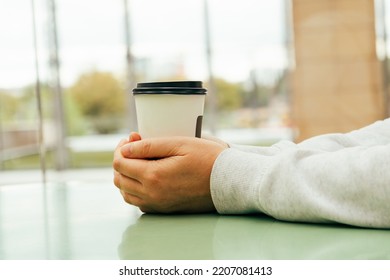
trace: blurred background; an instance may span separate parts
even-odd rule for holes
[[[387,30],[390,26],[390,4],[388,0],[187,0],[66,0],[0,0],[0,177],[11,170],[65,170],[85,168],[110,168],[114,149],[119,140],[137,129],[131,90],[139,82],[175,80],[202,80],[208,89],[204,122],[204,133],[212,134],[228,142],[255,145],[269,145],[283,139],[299,142],[309,137],[328,132],[346,132],[387,117],[389,112],[388,83],[389,75]],[[13,177],[15,183],[23,178]]]

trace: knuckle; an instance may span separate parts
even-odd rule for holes
[[[125,202],[129,204],[133,205],[133,204],[129,196],[125,194],[122,195]]]
[[[145,208],[143,209],[147,208],[147,203],[144,201],[139,201],[139,204],[138,202],[137,207],[141,209],[141,208]]]
[[[149,141],[146,141],[142,142],[142,154],[147,155],[149,155],[152,149],[152,143]]]
[[[122,175],[115,173],[117,174],[114,174],[113,182],[116,187],[120,188],[120,176]]]
[[[146,206],[140,206],[139,209],[143,212],[148,214],[148,213],[152,214],[153,213],[158,213],[158,211],[156,211]]]
[[[147,213],[153,213],[154,211],[152,209],[153,206],[151,204],[144,201],[140,201],[137,206],[142,212]]]
[[[135,204],[134,200],[132,196],[125,192],[122,192],[122,196],[125,202],[132,205],[136,205]]]
[[[146,184],[153,187],[161,185],[162,177],[159,170],[153,168],[149,168],[149,169],[145,171],[145,181],[148,183]]]
[[[114,158],[113,161],[112,165],[115,170],[119,170],[121,167],[122,160],[119,158]]]
[[[137,207],[144,213],[150,213],[149,209],[147,207],[139,205],[141,206]]]

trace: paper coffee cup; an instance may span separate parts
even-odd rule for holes
[[[138,125],[138,130],[142,138],[173,136],[178,136],[201,137],[202,121],[203,116],[206,90],[203,86],[201,81],[173,81],[171,82],[162,82],[138,83],[136,88],[133,91],[135,102]]]

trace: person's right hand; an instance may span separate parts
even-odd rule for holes
[[[115,170],[114,183],[120,189],[125,201],[140,208],[144,212],[154,213],[191,212],[206,212],[215,211],[210,192],[210,180],[211,172],[214,162],[218,156],[227,147],[213,141],[190,137],[180,137],[158,138],[140,139],[139,134],[131,134],[129,142],[121,142],[116,149],[113,164]]]

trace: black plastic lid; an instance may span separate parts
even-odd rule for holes
[[[170,81],[166,82],[158,82],[138,83],[136,88],[133,89],[133,95],[140,94],[167,94],[198,95],[202,95],[206,94],[206,90],[203,86],[201,81]]]

